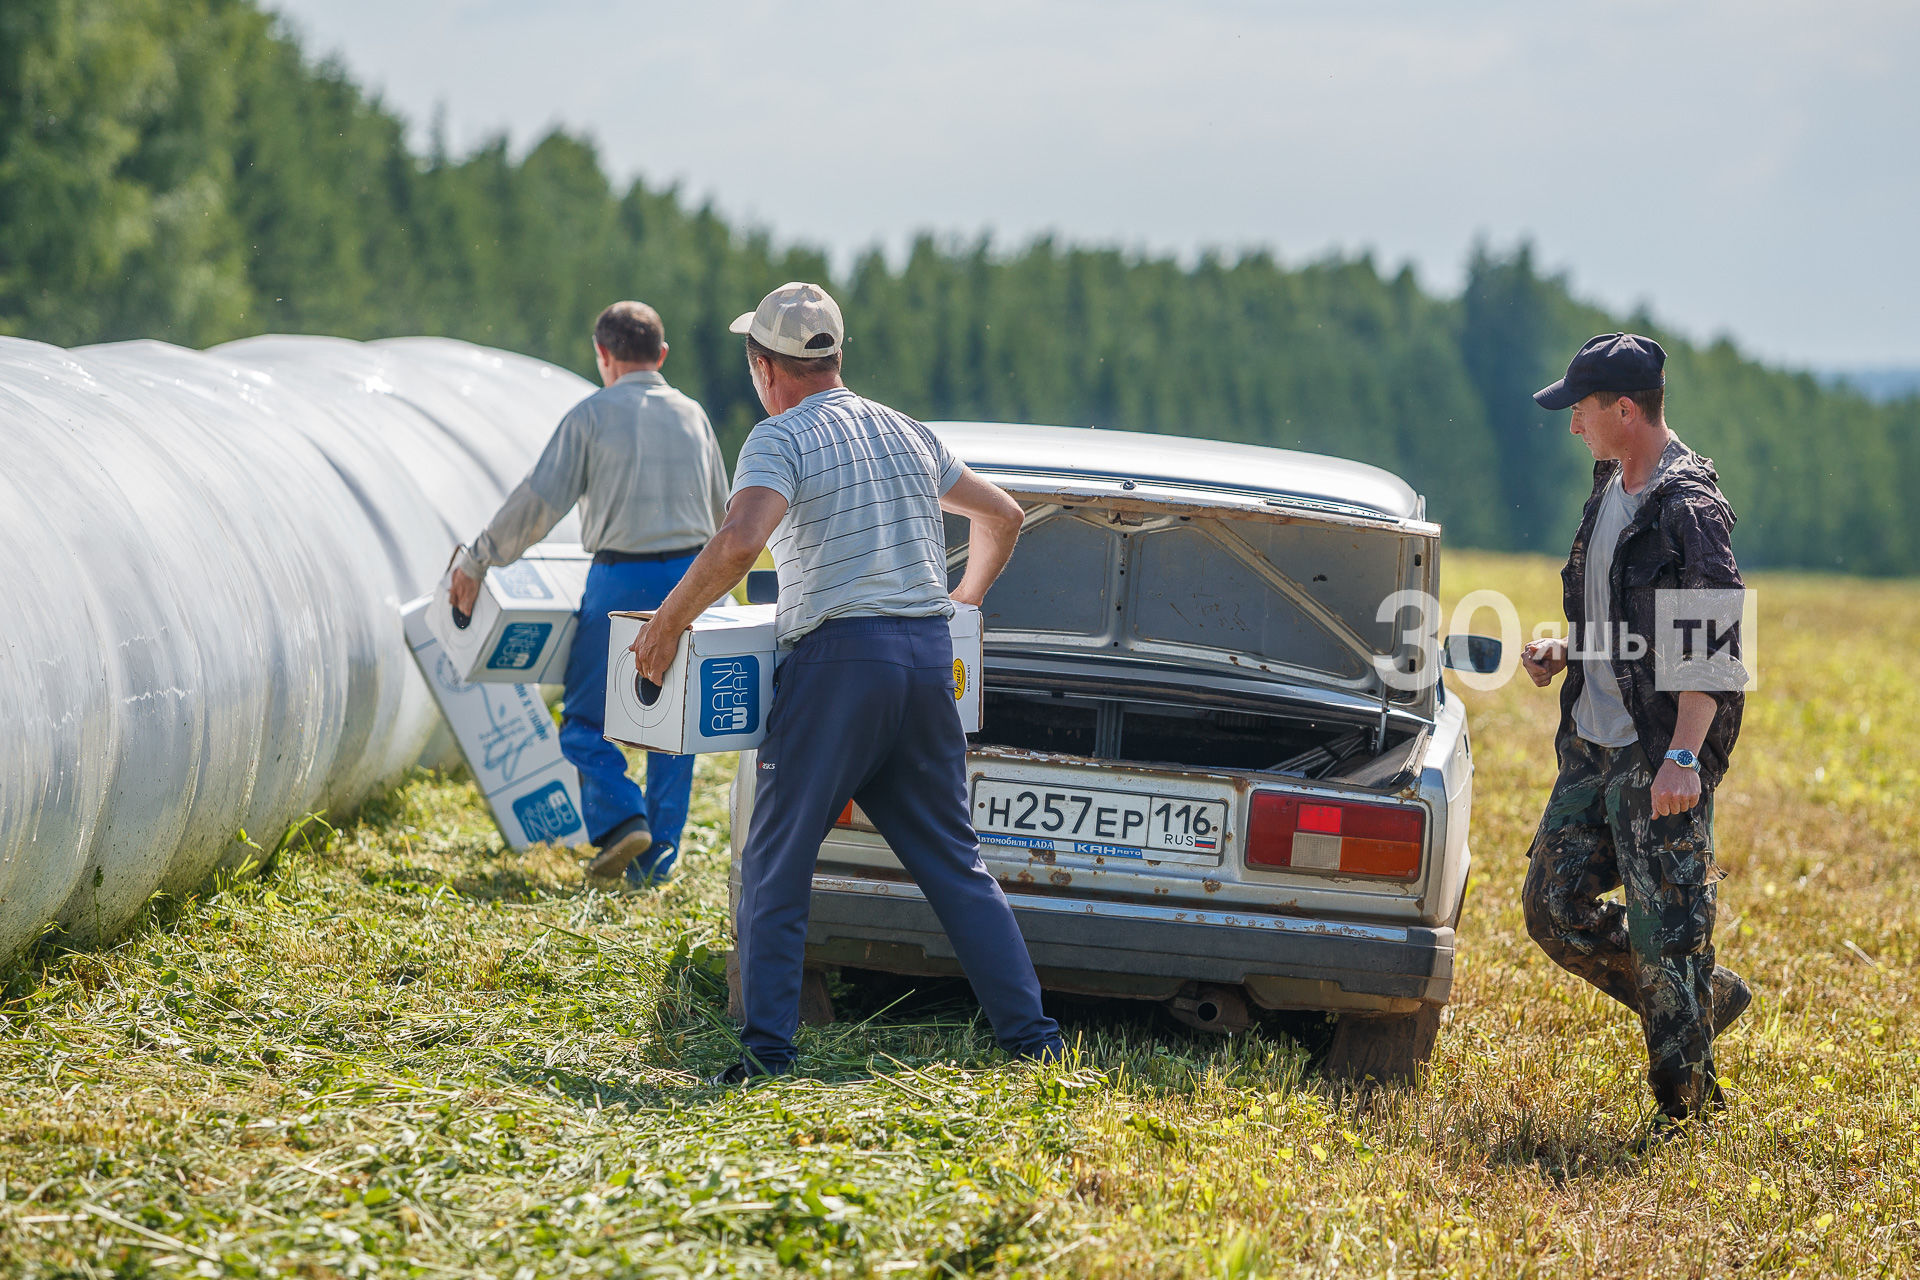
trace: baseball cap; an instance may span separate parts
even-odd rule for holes
[[[820,286],[803,282],[790,282],[767,294],[755,311],[741,314],[730,326],[731,333],[746,334],[769,351],[801,359],[828,357],[840,351],[845,336],[842,315],[836,302]]]
[[[1664,386],[1665,351],[1653,339],[1629,333],[1608,333],[1589,339],[1571,361],[1564,377],[1532,395],[1537,404],[1548,410],[1566,409],[1595,392],[1630,393]]]

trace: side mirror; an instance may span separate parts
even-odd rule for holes
[[[1500,638],[1473,634],[1455,634],[1445,637],[1442,661],[1444,666],[1452,669],[1469,671],[1478,674],[1494,674],[1500,667],[1503,650]]]
[[[771,570],[755,570],[749,572],[746,579],[747,604],[757,605],[778,603],[779,587],[776,571]]]

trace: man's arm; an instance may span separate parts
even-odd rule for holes
[[[789,507],[787,500],[774,490],[755,486],[743,489],[730,501],[724,522],[631,645],[639,672],[657,684],[675,658],[681,635],[699,614],[732,589],[750,570]]]
[[[1567,666],[1567,639],[1559,637],[1546,637],[1529,642],[1522,648],[1521,662],[1536,686],[1544,687]]]
[[[729,502],[729,480],[725,459],[710,425],[706,432],[706,446],[708,457],[709,481],[709,504],[716,528],[724,521]]]
[[[1672,760],[1659,761],[1651,793],[1653,814],[1657,817],[1684,812],[1699,802],[1703,787],[1697,769],[1685,769]],[[1717,701],[1709,693],[1689,690],[1679,692],[1676,726],[1669,749],[1684,749],[1698,753],[1718,709]]]
[[[1680,562],[1679,584],[1682,589],[1731,591],[1745,588],[1731,546],[1732,513],[1720,500],[1689,494],[1662,509],[1663,532]],[[1699,752],[1722,702],[1740,696],[1734,691],[1679,691],[1676,724],[1670,748]],[[1682,769],[1670,760],[1657,761],[1652,796],[1654,816],[1685,812],[1699,802],[1703,789],[1697,770]],[[1738,637],[1729,651],[1736,659],[1742,655]]]
[[[961,582],[950,594],[956,602],[980,606],[989,588],[1009,562],[1019,536],[1024,514],[1017,501],[1003,490],[963,466],[959,479],[940,497],[941,510],[966,516],[970,521],[967,566]]]
[[[456,611],[471,613],[481,582],[488,568],[513,563],[558,524],[584,492],[586,477],[586,435],[581,417],[583,410],[578,408],[563,418],[534,467],[507,498],[471,547],[456,547],[452,571],[451,598]]]

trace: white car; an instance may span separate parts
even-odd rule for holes
[[[1249,1026],[1254,1010],[1321,1010],[1339,1015],[1325,1068],[1340,1076],[1406,1077],[1429,1055],[1450,990],[1456,929],[1467,885],[1473,765],[1463,707],[1437,680],[1437,645],[1404,603],[1437,592],[1440,527],[1424,519],[1424,500],[1395,475],[1359,463],[1270,448],[1086,428],[931,423],[954,454],[1017,498],[1027,513],[1014,560],[985,600],[984,729],[969,740],[969,788],[983,859],[1002,884],[1046,989],[1159,1002],[1189,1026],[1229,1033]],[[807,938],[808,965],[931,975],[959,972],[936,915],[878,834],[851,805],[819,850]],[[750,821],[755,770],[743,756],[732,798],[735,900],[739,851]],[[949,518],[949,567],[956,583],[966,555],[966,522]],[[1474,669],[1492,669],[1498,643],[1474,641]],[[816,1015],[823,983],[808,984]]]

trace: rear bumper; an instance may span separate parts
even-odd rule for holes
[[[1451,928],[1328,921],[1251,912],[1208,911],[1007,893],[1043,985],[1049,989],[1166,1000],[1188,983],[1240,984],[1262,1007],[1408,1013],[1422,1003],[1445,1003],[1450,994],[1455,934]],[[816,874],[806,943],[810,962],[929,974],[958,973],[951,946],[932,908],[914,885],[900,882]]]

